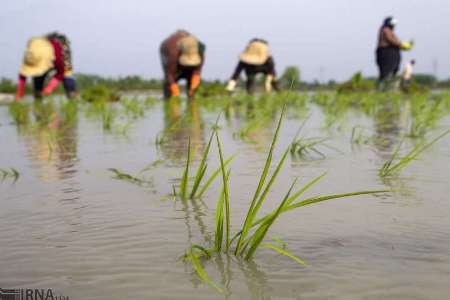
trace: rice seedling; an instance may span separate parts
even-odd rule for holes
[[[205,184],[201,188],[201,184],[204,180],[208,165],[207,162],[212,142],[215,134],[218,127],[219,115],[216,120],[215,124],[212,126],[212,130],[207,144],[202,154],[200,162],[195,172],[195,176],[193,178],[193,184],[191,189],[188,194],[189,182],[189,173],[192,161],[191,152],[191,143],[190,138],[188,144],[187,157],[185,166],[183,174],[181,178],[180,185],[180,190],[178,194],[182,200],[188,199],[192,199],[201,197],[206,191],[212,183],[216,177],[220,174],[220,167],[215,170],[206,180]],[[224,160],[225,165],[229,164],[234,158],[234,156],[232,156],[225,161]]]
[[[319,150],[319,147],[324,147],[335,150],[339,152],[336,148],[332,147],[325,143],[329,138],[313,137],[300,137],[300,135],[309,118],[308,115],[302,123],[297,132],[290,146],[290,150],[291,156],[295,158],[299,157],[300,158],[313,157],[313,153],[318,154],[321,158],[325,158],[325,154]]]
[[[400,150],[403,143],[403,140],[398,144],[393,153],[390,159],[383,164],[379,171],[379,177],[385,177],[391,175],[398,172],[405,167],[415,160],[418,156],[437,142],[449,133],[450,129],[448,129],[433,139],[429,142],[424,141],[419,143],[406,153],[404,156],[400,157]]]
[[[103,109],[101,113],[103,128],[103,129],[107,131],[111,131],[112,127],[112,125],[117,116],[117,113],[115,109],[109,106]]]
[[[259,216],[259,212],[265,201],[267,196],[283,166],[289,152],[289,146],[283,154],[269,177],[269,171],[272,166],[273,155],[285,112],[284,106],[276,128],[268,154],[255,192],[240,230],[231,238],[229,178],[231,173],[226,167],[219,135],[215,132],[217,146],[219,150],[219,159],[221,167],[222,181],[222,188],[216,208],[214,245],[208,248],[193,244],[184,257],[192,263],[195,270],[203,281],[220,292],[223,290],[207,276],[201,264],[200,259],[208,260],[212,255],[221,253],[232,254],[239,258],[250,261],[260,247],[270,249],[291,259],[300,264],[305,265],[304,261],[286,249],[286,243],[278,244],[264,242],[267,233],[278,218],[284,213],[301,207],[339,198],[386,192],[386,190],[375,190],[363,191],[341,194],[324,195],[298,200],[301,195],[321,180],[326,175],[324,174],[317,177],[293,193],[296,184],[295,180],[276,208],[263,216]]]
[[[245,125],[241,128],[240,128],[238,132],[235,136],[236,136],[246,141],[251,141],[251,140],[250,136],[257,131],[265,124],[267,124],[268,119],[269,120],[268,116],[264,116],[266,117],[255,117],[250,120],[247,121]]]
[[[40,102],[35,102],[33,105],[33,112],[37,126],[42,127],[56,127],[58,126],[54,123],[58,121],[59,116],[59,112],[58,108],[54,102],[52,101],[41,102],[39,101]]]
[[[158,159],[153,161],[141,170],[138,172],[138,176],[143,174],[151,170],[152,170],[157,167],[164,164],[166,162],[162,159]]]
[[[364,128],[360,126],[354,126],[352,129],[350,141],[353,144],[359,145],[361,144],[365,144],[369,143],[370,139],[369,137],[365,136],[364,135]]]
[[[187,192],[189,177],[189,173],[191,158],[191,141],[189,137],[187,154],[187,158],[185,167],[182,178],[181,177],[180,190],[180,196],[182,199],[186,199],[187,197]]]
[[[14,102],[9,105],[9,112],[14,121],[17,125],[24,125],[28,124],[30,120],[29,116],[30,110],[30,105],[26,103],[20,102]]]
[[[70,100],[62,103],[60,109],[61,119],[62,119],[65,126],[69,126],[73,125],[76,121],[78,116],[78,102],[76,101]]]
[[[328,140],[328,138],[310,137],[312,138],[307,138],[296,140],[291,144],[291,146],[290,151],[292,156],[297,156],[301,158],[305,158],[309,156],[312,156],[312,152],[318,155],[322,158],[326,157],[324,153],[319,150],[318,146],[321,146],[330,147],[324,143]]]
[[[131,99],[127,99],[125,98],[120,101],[124,109],[125,114],[130,116],[134,119],[145,116],[144,115],[144,109],[143,104],[139,100],[135,98]]]
[[[14,184],[19,178],[20,176],[20,174],[15,168],[3,169],[0,168],[0,177],[1,181],[3,181],[10,177],[13,181]]]
[[[128,121],[124,123],[119,123],[114,126],[115,128],[114,133],[115,131],[115,134],[128,138],[128,134],[130,130],[133,126],[133,122],[132,121]]]
[[[442,106],[442,102],[438,100],[431,101],[426,97],[414,97],[413,100],[412,110],[410,118],[410,122],[407,135],[414,138],[417,137],[423,137],[428,131],[434,127],[439,119],[444,115],[444,111]]]
[[[144,106],[147,108],[153,108],[159,101],[159,99],[152,97],[147,97],[144,101]]]
[[[138,186],[153,187],[153,181],[151,178],[147,178],[143,177],[141,173],[135,176],[131,175],[120,170],[115,168],[109,168],[108,171],[112,172],[114,176],[113,177],[114,179],[126,181],[130,183],[138,185]]]
[[[102,85],[98,84],[84,90],[81,94],[81,98],[86,101],[89,102],[115,102],[119,100],[120,98],[119,94],[113,89],[107,88],[109,87]]]

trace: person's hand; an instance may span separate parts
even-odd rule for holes
[[[236,81],[232,79],[232,80],[229,81],[226,87],[226,90],[231,93],[232,92],[233,92],[236,86]]]
[[[179,97],[180,93],[178,85],[176,83],[172,83],[170,86],[170,89],[171,97]]]
[[[401,45],[401,49],[407,51],[412,49],[413,45],[413,43],[409,42],[402,42]]]
[[[267,92],[271,92],[272,90],[272,81],[274,80],[274,76],[272,75],[267,75],[265,79],[265,91]]]

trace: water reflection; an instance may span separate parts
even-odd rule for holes
[[[214,269],[220,274],[220,286],[224,289],[224,299],[231,299],[232,295],[232,287],[233,279],[236,274],[232,271],[233,267],[237,267],[241,272],[245,280],[236,282],[239,284],[243,282],[246,286],[252,299],[271,299],[270,294],[272,290],[268,284],[266,273],[260,270],[258,265],[252,260],[248,261],[223,253],[212,256],[212,259],[206,261],[205,264],[214,264]],[[194,240],[196,236],[193,233],[193,223],[197,225],[203,245],[211,245],[214,243],[212,234],[208,229],[207,224],[204,219],[208,210],[206,204],[200,199],[190,199],[186,200],[180,200],[181,210],[184,214],[185,225],[187,229],[188,243],[190,245],[197,244]],[[204,284],[200,279],[195,271],[192,269],[190,280],[194,287]]]
[[[245,279],[245,282],[252,299],[256,300],[257,299],[271,299],[270,294],[272,290],[267,281],[267,277],[266,273],[260,270],[257,264],[253,261],[239,261],[239,268],[244,275]]]
[[[236,102],[228,106],[226,110],[225,116],[229,124],[232,124],[231,119],[234,119],[235,122],[234,126],[235,130],[234,137],[257,146],[257,148],[265,148],[272,138],[272,131],[275,123],[279,116],[279,111],[282,107],[275,103],[268,103],[268,100],[264,98],[259,99],[252,96],[250,96],[245,103]]]
[[[187,147],[190,138],[191,144],[191,155],[194,158],[201,152],[204,144],[204,136],[202,124],[202,119],[199,104],[195,99],[188,100],[185,108],[183,110],[181,100],[177,98],[172,98],[164,102],[164,129],[159,135],[157,143],[164,157],[173,161],[185,160],[187,153]]]
[[[181,210],[184,214],[185,225],[186,225],[188,236],[188,243],[193,244],[192,238],[194,237],[192,229],[192,223],[196,223],[198,227],[199,231],[204,242],[208,244],[212,242],[212,238],[203,219],[206,215],[208,209],[206,205],[202,199],[189,199],[185,200],[179,200],[181,206]]]
[[[54,181],[73,177],[76,172],[75,166],[77,162],[77,144],[78,140],[77,129],[78,121],[76,104],[66,104],[60,110],[56,110],[52,103],[46,103],[36,102],[33,106],[32,114],[33,113],[35,122],[27,125],[21,129],[30,158],[33,162],[38,172],[38,177],[44,181]]]
[[[399,107],[389,100],[380,104],[376,112],[373,116],[374,120],[375,132],[375,146],[378,151],[377,152],[383,160],[390,158],[391,153],[400,140],[400,136],[402,131],[400,119],[400,111]]]

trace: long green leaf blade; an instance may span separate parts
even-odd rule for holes
[[[206,181],[204,185],[200,190],[197,195],[194,196],[200,198],[206,191],[218,175],[220,174],[221,170],[221,166],[219,166],[210,176]],[[226,166],[234,159],[236,155],[232,155],[234,156],[229,157],[224,163],[225,167]]]
[[[301,259],[297,256],[293,254],[289,251],[280,247],[277,246],[271,243],[265,243],[260,246],[266,248],[271,249],[289,258],[306,267],[307,265],[305,261]]]
[[[197,257],[194,253],[190,252],[185,256],[192,262],[192,265],[194,269],[198,275],[201,280],[215,289],[220,293],[224,293],[223,292],[222,288],[218,285],[211,279],[209,277],[201,264],[200,260]]]
[[[220,140],[218,133],[216,133],[216,139],[219,151],[219,155],[221,166],[222,176],[223,180],[224,202],[225,209],[226,233],[226,241],[225,246],[227,252],[230,242],[230,212],[229,199],[228,180],[228,176],[226,172],[225,167],[223,156],[222,148]]]
[[[186,199],[186,195],[189,178],[189,171],[191,155],[191,141],[189,137],[187,156],[187,159],[185,169],[182,177],[180,191],[180,196],[183,198],[181,199]]]
[[[196,172],[194,183],[190,196],[191,199],[194,198],[196,192],[205,173],[206,169],[206,163],[210,149],[212,141],[214,136],[215,130],[212,130],[209,140],[205,149],[202,155],[202,158]]]
[[[295,180],[291,186],[287,193],[281,202],[278,207],[267,221],[263,223],[259,227],[250,239],[249,244],[249,249],[245,257],[247,260],[253,257],[254,254],[260,244],[263,240],[269,229],[274,222],[277,218],[282,212],[296,182]]]
[[[235,256],[239,252],[243,242],[247,236],[248,232],[252,225],[254,216],[253,210],[260,193],[264,185],[267,175],[269,171],[272,159],[275,146],[277,142],[279,133],[283,119],[286,107],[286,104],[284,104],[272,142],[261,176],[250,206],[246,215],[241,231],[242,231],[236,246],[235,251]]]

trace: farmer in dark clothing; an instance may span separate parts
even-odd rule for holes
[[[183,30],[179,30],[163,41],[160,47],[160,52],[163,70],[164,72],[164,96],[166,99],[172,97],[178,97],[180,94],[177,82],[181,79],[187,79],[187,93],[189,98],[192,98],[200,84],[200,75],[204,60],[205,45],[194,36],[188,32]]]
[[[376,60],[379,70],[379,86],[385,86],[386,82],[393,78],[399,70],[401,59],[400,50],[409,50],[413,47],[413,42],[403,42],[395,35],[394,30],[397,20],[392,17],[389,17],[384,20],[379,32],[376,54]]]
[[[226,88],[229,92],[233,92],[236,86],[236,82],[239,78],[240,73],[244,70],[247,78],[246,87],[248,93],[254,93],[255,78],[258,73],[261,73],[265,75],[265,92],[271,92],[272,88],[278,91],[278,86],[276,80],[275,64],[270,52],[267,41],[256,38],[251,40],[244,51],[239,56],[239,62]]]
[[[68,97],[72,97],[75,92],[75,81],[72,76],[72,67],[70,57],[66,57],[65,51],[70,51],[69,44],[67,40],[63,35],[66,45],[54,34],[43,37],[36,37],[29,40],[20,71],[16,94],[16,101],[20,101],[25,92],[26,78],[31,76],[33,80],[34,95],[36,99],[41,99],[43,95],[50,95],[59,84],[61,82],[63,82],[64,88]],[[51,78],[44,89],[46,79],[51,76]],[[69,50],[63,50],[65,46]]]

